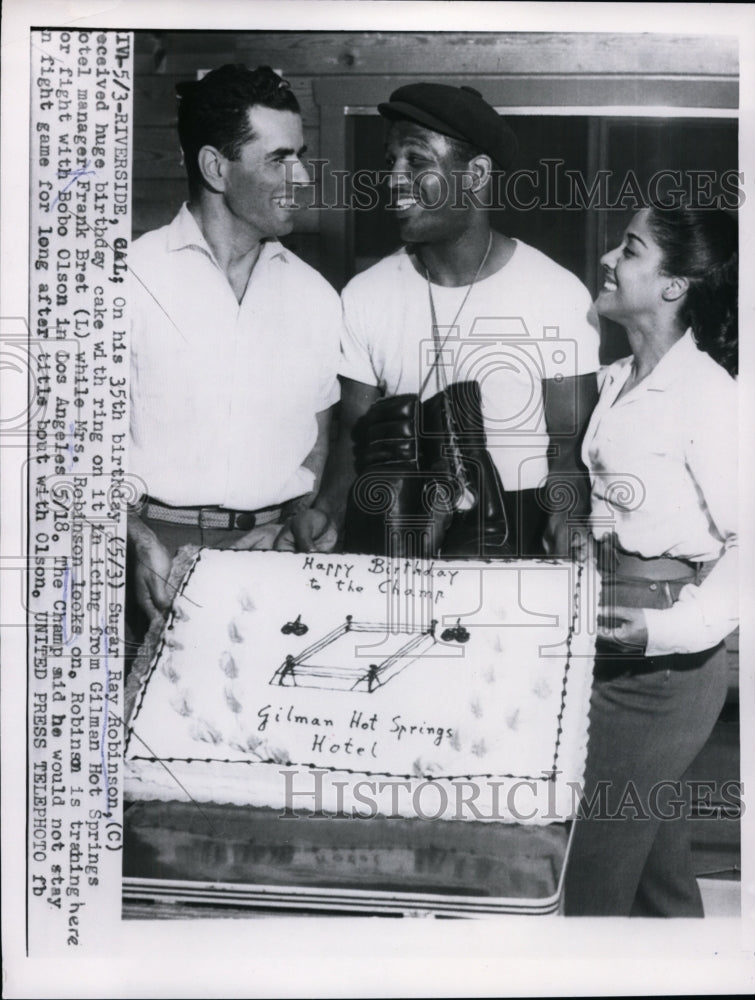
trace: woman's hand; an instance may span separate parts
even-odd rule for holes
[[[618,649],[622,649],[626,652],[643,653],[646,647],[648,638],[648,632],[644,609],[616,606],[604,609],[598,614],[598,637]]]

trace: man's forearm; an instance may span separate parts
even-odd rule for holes
[[[317,439],[311,451],[302,464],[313,473],[314,479],[311,494],[316,495],[319,490],[329,451],[330,439],[330,431],[334,407],[316,413],[317,429]]]
[[[590,483],[587,471],[581,461],[579,453],[579,441],[561,441],[551,447],[548,462],[548,470],[546,494],[550,506],[554,508],[551,513],[562,513],[564,517],[585,518],[590,511]],[[568,498],[568,506],[561,512],[563,501]]]
[[[567,556],[570,550],[569,523],[584,522],[589,515],[591,487],[588,472],[581,459],[581,449],[585,431],[597,399],[597,380],[594,374],[566,378],[559,382],[548,380],[543,385],[546,423],[550,441],[548,461],[548,475],[543,501],[549,513],[549,523],[546,529],[545,546],[551,554]]]
[[[312,490],[307,493],[289,500],[282,504],[282,520],[285,521],[299,514],[313,506],[319,491],[328,457],[331,420],[334,407],[316,414],[318,429],[316,443],[301,465],[311,471],[314,477]]]
[[[336,441],[328,457],[323,474],[321,488],[312,506],[324,512],[340,531],[343,527],[349,491],[356,475],[354,463],[353,446],[350,430],[342,426]]]
[[[325,513],[341,532],[344,523],[349,492],[356,477],[352,433],[356,423],[381,395],[377,387],[343,378],[338,433],[335,443],[330,450],[323,474],[321,487],[313,506]]]

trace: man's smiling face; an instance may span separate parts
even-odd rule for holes
[[[468,226],[468,208],[461,206],[456,194],[467,164],[458,159],[452,141],[442,134],[408,121],[396,121],[390,126],[386,146],[386,163],[389,171],[390,207],[398,223],[401,239],[412,244],[433,243],[456,239],[465,232]]]
[[[272,109],[257,104],[248,110],[248,122],[254,137],[243,145],[236,159],[224,159],[225,186],[223,192],[225,205],[236,221],[248,229],[259,239],[285,235],[293,230],[294,189],[297,185],[310,183],[309,176],[300,159],[305,150],[301,118],[297,113]]]

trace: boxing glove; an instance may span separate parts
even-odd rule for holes
[[[418,419],[420,403],[417,395],[406,394],[379,400],[356,423],[353,431],[356,478],[348,496],[344,532],[344,550],[350,552],[413,558],[431,558],[437,554],[443,529],[450,517],[446,511],[441,514],[433,508],[434,478],[423,470],[419,450]]]
[[[422,404],[420,427],[420,450],[423,467],[437,472],[453,483],[452,515],[442,538],[439,553],[444,558],[484,558],[509,556],[514,553],[508,543],[509,533],[504,501],[504,492],[498,471],[488,451],[482,414],[480,389],[476,380],[452,384]]]
[[[449,558],[509,556],[508,529],[500,477],[487,449],[478,382],[454,383],[420,405],[417,395],[408,394],[381,399],[355,424],[354,432],[356,478],[348,498],[344,538],[344,550],[352,552],[426,558],[440,555]]]

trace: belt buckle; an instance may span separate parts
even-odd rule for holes
[[[198,510],[198,526],[200,530],[209,530],[220,527],[217,522],[213,523],[212,520],[213,516],[217,517],[220,511],[205,507],[200,507]],[[230,526],[231,515],[228,511],[228,526]],[[204,522],[207,517],[208,523]]]
[[[201,507],[198,510],[198,525],[201,530],[217,529],[224,530],[241,530],[250,531],[255,527],[256,519],[254,512],[238,511],[229,509]],[[225,523],[221,523],[221,517],[225,517]]]

